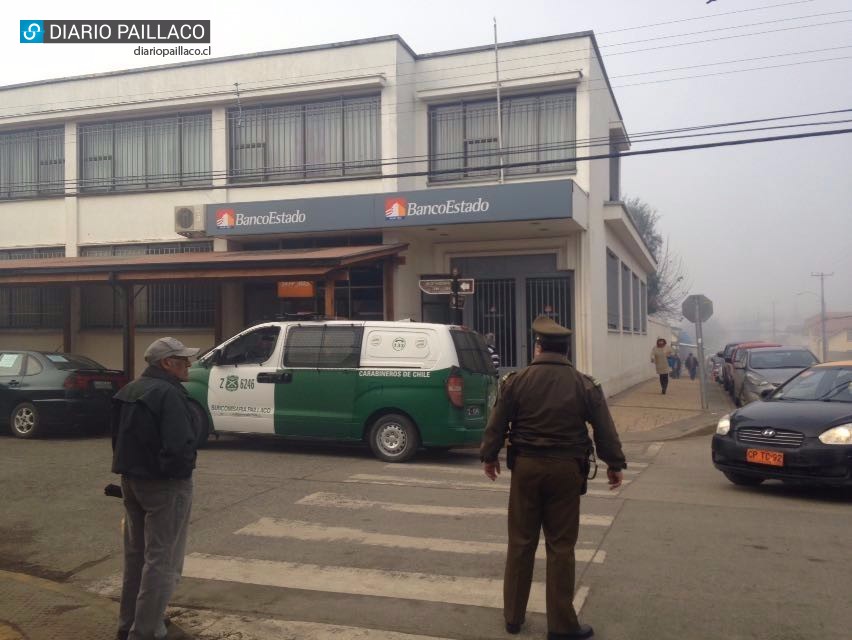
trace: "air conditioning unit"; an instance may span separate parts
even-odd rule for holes
[[[174,209],[174,214],[175,232],[186,237],[194,238],[205,236],[204,209],[204,205],[195,205],[191,206],[176,206]]]

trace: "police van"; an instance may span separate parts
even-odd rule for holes
[[[186,386],[202,428],[202,441],[212,433],[272,434],[284,437],[334,441],[366,441],[379,459],[399,463],[410,459],[420,447],[445,448],[479,444],[496,394],[497,378],[483,336],[464,327],[412,322],[387,322],[320,321],[316,322],[269,322],[249,328],[202,356],[191,368]]]

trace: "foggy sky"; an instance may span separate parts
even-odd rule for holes
[[[157,64],[159,59],[135,57],[129,45],[21,45],[16,35],[19,19],[211,19],[213,57],[325,43],[397,33],[418,53],[488,44],[493,40],[492,16],[497,18],[501,42],[594,29],[629,133],[852,107],[852,58],[630,87],[620,85],[811,60],[852,56],[852,21],[850,0],[814,0],[769,9],[651,28],[606,32],[637,26],[784,3],[794,0],[719,0],[708,5],[702,0],[572,0],[381,2],[370,0],[272,3],[249,0],[217,6],[193,0],[180,3],[148,1],[140,8],[83,0],[75,3],[41,2],[33,9],[4,10],[6,27],[0,48],[5,63],[0,71],[0,85]],[[623,193],[644,199],[661,212],[660,230],[684,261],[691,292],[702,292],[714,301],[717,324],[739,337],[756,337],[758,323],[768,326],[774,304],[779,329],[818,312],[818,297],[802,291],[819,292],[819,281],[809,275],[814,271],[835,272],[825,285],[828,310],[852,311],[852,134],[843,136],[631,158],[623,160]],[[831,51],[652,74],[648,71],[844,46]],[[665,45],[825,22],[829,25],[677,47]],[[842,11],[848,13],[721,31],[710,29]],[[738,135],[633,145],[635,149],[729,139]],[[686,33],[693,35],[626,45],[620,43]],[[851,113],[818,118],[822,120],[852,119]],[[654,51],[616,55],[621,52],[656,46]],[[851,128],[851,122],[820,128]],[[746,135],[776,135],[784,131],[770,131]]]

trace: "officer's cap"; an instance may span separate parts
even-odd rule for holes
[[[572,334],[571,330],[560,325],[548,316],[540,315],[534,321],[532,325],[533,332],[543,338],[558,339],[565,339]]]
[[[150,365],[169,357],[193,357],[199,352],[199,348],[191,348],[187,347],[180,341],[172,337],[165,337],[156,340],[149,345],[144,354],[144,358]]]

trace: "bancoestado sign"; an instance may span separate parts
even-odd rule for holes
[[[205,230],[208,235],[215,236],[389,228],[484,222],[500,222],[542,219],[568,219],[572,217],[573,180],[557,180],[531,183],[477,187],[448,188],[403,192],[303,199],[206,205]]]

